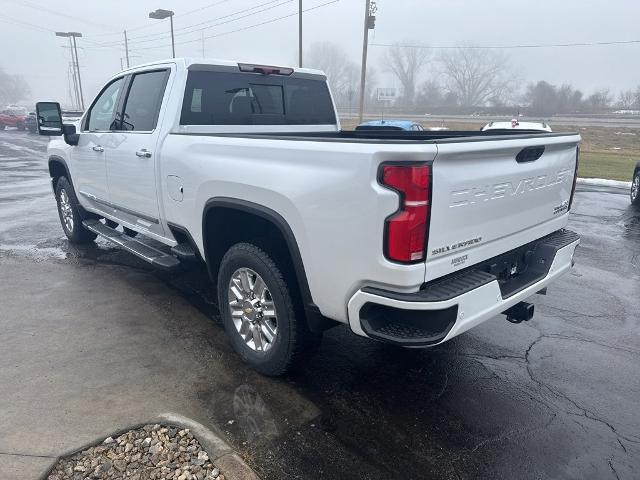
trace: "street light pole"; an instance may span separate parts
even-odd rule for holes
[[[175,50],[174,31],[173,20],[174,12],[169,10],[161,9],[157,9],[154,11],[149,13],[149,18],[161,20],[166,18],[170,18],[171,39],[172,47],[172,55],[175,59]]]
[[[172,58],[175,58],[175,48],[174,33],[173,18],[173,14],[169,17],[170,19],[171,38],[172,46]]]
[[[299,67],[302,67],[302,11],[303,13],[302,6],[302,0],[299,0],[299,53]]]

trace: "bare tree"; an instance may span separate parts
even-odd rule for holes
[[[0,104],[15,103],[26,98],[30,92],[29,86],[24,78],[20,75],[12,75],[8,74],[1,69],[0,70]]]
[[[359,91],[359,72],[357,64],[350,59],[340,47],[330,42],[316,42],[311,45],[306,54],[305,65],[311,68],[316,68],[324,71],[326,75],[336,102],[343,105],[347,105]]]
[[[507,57],[503,55],[487,49],[474,49],[466,47],[462,47],[444,53],[439,57],[443,68],[443,73],[450,91],[458,98],[461,106],[469,107],[503,103],[510,100],[515,88],[515,76],[511,71]]]
[[[636,106],[637,98],[637,91],[633,90],[620,91],[618,103],[619,108],[626,110],[631,110]]]
[[[431,51],[426,47],[410,47],[394,44],[387,52],[384,59],[386,67],[396,76],[402,85],[403,90],[402,97],[402,101],[405,106],[411,104],[415,98],[416,86],[420,74],[426,65],[431,55]]]
[[[605,110],[609,108],[613,100],[610,89],[606,88],[601,89],[597,90],[591,95],[586,99],[587,103],[590,107],[593,112],[597,112]]]

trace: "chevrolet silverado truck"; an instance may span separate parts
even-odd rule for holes
[[[237,353],[258,371],[268,375],[279,375],[319,344],[324,329],[346,323],[355,334],[404,347],[436,346],[501,313],[514,323],[532,318],[534,306],[524,301],[570,270],[579,237],[566,228],[574,194],[580,137],[576,134],[529,131],[470,132],[456,131],[342,131],[324,73],[316,70],[197,59],[175,59],[132,68],[116,74],[103,88],[77,123],[63,124],[58,103],[45,101],[37,105],[39,134],[52,136],[48,149],[48,165],[62,227],[70,242],[83,243],[102,237],[161,269],[185,268],[191,262],[205,262],[216,292],[223,325]]]

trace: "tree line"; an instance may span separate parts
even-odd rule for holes
[[[480,112],[513,113],[517,110],[531,115],[578,114],[608,113],[617,110],[640,110],[640,87],[615,94],[609,89],[603,88],[586,94],[570,84],[555,85],[543,80],[523,86],[522,78],[518,75],[505,54],[494,50],[463,46],[436,54],[427,47],[412,47],[395,44],[385,52],[381,64],[368,69],[366,99],[369,108],[383,106],[378,104],[376,93],[380,70],[393,75],[399,86],[400,94],[390,107],[408,113],[469,113]],[[342,109],[351,109],[356,106],[359,89],[359,64],[351,60],[339,46],[329,42],[313,43],[307,51],[306,65],[326,71],[337,105]],[[412,45],[408,40],[405,45]]]
[[[4,70],[0,68],[0,108],[4,107],[5,105],[14,104],[28,97],[30,90],[26,81],[22,75],[10,74],[6,73]]]

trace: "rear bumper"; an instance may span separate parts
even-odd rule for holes
[[[561,230],[535,242],[451,276],[427,284],[419,291],[411,294],[397,293],[369,287],[358,290],[348,302],[349,323],[353,332],[359,335],[404,346],[421,347],[436,345],[446,341],[501,313],[544,288],[572,268],[574,252],[580,240],[576,233],[565,230]],[[519,258],[527,258],[527,266],[522,273],[508,280],[500,279],[492,273],[497,269],[496,265],[505,265]]]

